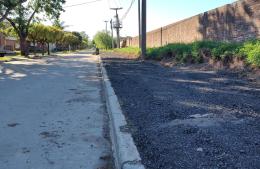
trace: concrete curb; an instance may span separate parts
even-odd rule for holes
[[[126,131],[127,122],[123,114],[117,97],[111,85],[111,83],[107,75],[106,70],[103,66],[103,64],[101,58],[98,59],[100,59],[100,63],[103,81],[104,92],[105,92],[107,110],[109,115],[110,123],[110,134],[112,145],[112,149],[115,162],[115,165],[116,169],[144,169],[146,168],[142,165],[140,156],[138,151],[135,145],[132,137],[130,133]]]

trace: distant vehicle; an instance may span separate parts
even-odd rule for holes
[[[94,50],[93,54],[95,55],[99,55],[100,51],[99,53],[99,48],[94,48]]]
[[[8,54],[15,54],[15,52],[7,50],[0,50],[0,57],[3,57]]]

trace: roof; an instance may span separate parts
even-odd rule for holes
[[[9,37],[11,36],[4,38],[7,40],[17,41],[17,38],[15,37]]]

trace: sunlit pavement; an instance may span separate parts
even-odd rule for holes
[[[93,169],[106,167],[108,162],[106,161],[110,155],[110,148],[109,141],[105,138],[106,118],[104,105],[101,95],[101,82],[97,57],[80,53],[80,54],[63,57],[55,57],[46,59],[15,61],[0,65],[0,89],[1,93],[0,98],[0,169],[7,169]]]

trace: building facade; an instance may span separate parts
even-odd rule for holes
[[[9,37],[4,35],[5,34],[0,33],[0,50],[5,50],[16,51],[14,50],[19,49],[19,43],[17,42],[17,38],[13,37]]]

